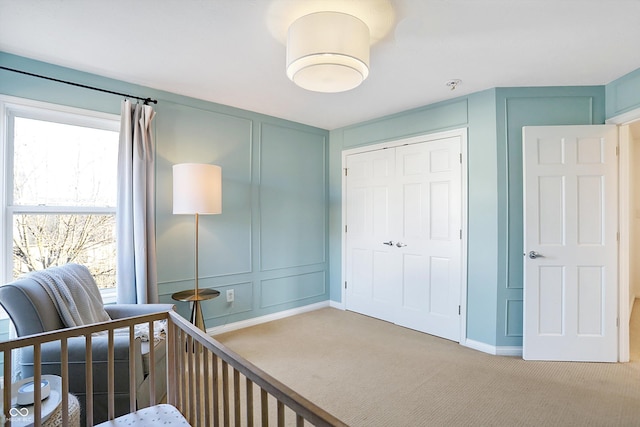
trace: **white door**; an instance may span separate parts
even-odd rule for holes
[[[347,224],[346,243],[346,308],[407,327],[456,341],[460,340],[460,303],[462,242],[461,238],[462,200],[460,150],[460,137],[451,137],[346,156],[346,218]]]
[[[527,127],[523,128],[524,188],[524,307],[523,358],[529,360],[590,361],[617,362],[617,158],[616,154],[617,130],[615,126],[603,125],[599,126],[565,126]]]
[[[347,157],[346,166],[348,171],[347,180],[347,209],[346,213],[347,251],[347,267],[346,271],[347,291],[347,309],[384,320],[393,322],[399,299],[395,286],[393,275],[397,269],[397,255],[394,238],[392,217],[398,216],[392,210],[397,206],[397,202],[391,199],[397,195],[393,190],[395,183],[395,150],[377,150]]]
[[[401,308],[397,311],[395,323],[455,341],[460,340],[460,323],[461,253],[462,249],[461,230],[461,178],[460,143],[458,138],[448,138],[431,142],[397,147],[396,152],[396,178],[399,195],[400,217],[396,222],[397,249],[400,259],[402,275],[400,282]]]

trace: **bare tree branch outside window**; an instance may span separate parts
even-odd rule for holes
[[[13,276],[17,277],[28,272],[71,263],[83,264],[89,268],[100,288],[115,288],[116,249],[115,240],[115,216],[118,132],[97,127],[70,124],[74,118],[60,122],[24,117],[15,117],[13,141],[13,184],[12,205],[21,208],[13,216]]]
[[[115,286],[115,241],[114,236],[115,216],[95,214],[89,215],[24,214],[14,216],[14,237],[13,241],[14,261],[14,277],[18,277],[23,274],[32,271],[39,270],[68,263],[76,263],[88,266],[100,288],[111,288]]]

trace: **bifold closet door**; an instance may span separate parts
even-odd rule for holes
[[[459,313],[461,274],[461,185],[460,142],[458,137],[437,140],[351,155],[347,157],[346,189],[347,193],[346,274],[347,281],[346,302],[347,309],[456,341],[460,338],[460,317]]]
[[[393,240],[398,216],[398,207],[395,172],[395,149],[370,151],[347,157],[347,240],[347,309],[394,323],[400,299],[398,291],[399,267],[398,251]]]

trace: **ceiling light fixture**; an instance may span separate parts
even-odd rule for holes
[[[296,85],[311,91],[331,93],[347,91],[359,86],[367,77],[369,73],[370,34],[368,26],[360,19],[352,15],[339,12],[323,11],[313,13],[300,17],[290,25],[287,38],[287,75]]]

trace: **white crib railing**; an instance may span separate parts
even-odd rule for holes
[[[166,338],[161,345],[167,345],[167,403],[176,407],[193,426],[250,426],[286,425],[347,426],[345,424],[202,332],[175,312],[171,311],[129,318],[23,337],[0,343],[0,353],[4,358],[4,373],[3,414],[9,426],[16,411],[11,405],[12,369],[12,350],[33,346],[34,383],[39,385],[42,375],[40,364],[41,348],[44,343],[58,341],[61,349],[61,417],[63,426],[69,426],[69,379],[67,341],[73,337],[84,336],[86,343],[86,403],[82,413],[87,426],[93,426],[92,335],[97,333],[108,334],[109,339],[108,362],[108,419],[114,419],[114,377],[122,373],[114,372],[113,351],[114,330],[129,328],[130,348],[134,348],[134,329],[136,325],[149,324],[149,337],[154,337],[154,321],[167,320]],[[130,412],[136,411],[135,363],[130,357],[129,372]],[[155,384],[156,373],[154,363],[149,362],[149,401],[151,405],[158,403]],[[33,426],[41,427],[41,405],[37,404],[33,406]],[[34,402],[40,402],[41,392],[39,387],[34,387]],[[153,361],[156,349],[150,344],[148,360]]]

